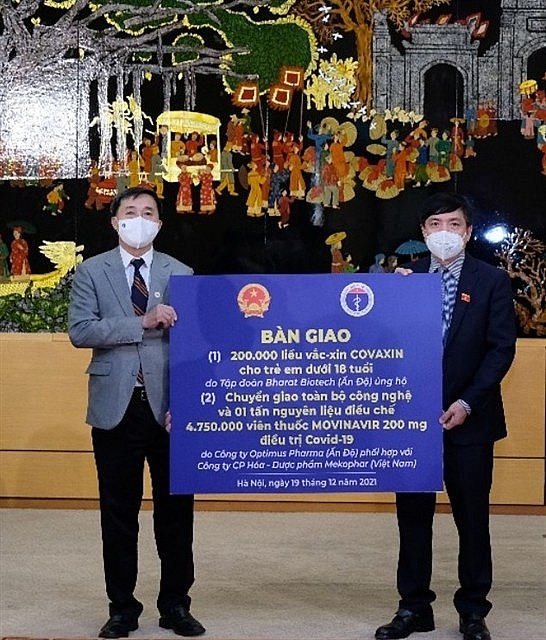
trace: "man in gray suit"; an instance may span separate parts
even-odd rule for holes
[[[88,369],[89,387],[87,422],[92,426],[92,442],[98,478],[106,592],[109,599],[109,619],[99,632],[101,638],[125,637],[138,628],[138,618],[144,606],[133,596],[137,580],[138,518],[142,498],[144,462],[148,464],[152,483],[155,540],[161,565],[161,576],[157,606],[160,614],[159,625],[182,636],[197,636],[206,630],[190,613],[189,591],[194,581],[193,545],[193,495],[169,495],[169,434],[164,425],[169,403],[169,330],[177,320],[175,309],[169,305],[168,288],[170,275],[192,275],[193,269],[167,255],[153,250],[153,242],[161,226],[159,199],[153,190],[136,186],[119,193],[111,204],[111,222],[119,237],[119,247],[83,261],[74,276],[68,316],[70,340],[75,347],[93,349]]]

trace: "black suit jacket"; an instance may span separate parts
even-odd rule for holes
[[[517,332],[513,298],[509,277],[506,272],[477,259],[467,253],[462,267],[452,319],[443,354],[443,404],[445,409],[458,399],[462,399],[468,403],[472,410],[464,424],[445,432],[445,437],[456,444],[475,444],[491,442],[505,437],[507,433],[500,384],[514,358]],[[417,272],[428,272],[430,265],[430,256],[406,266]]]

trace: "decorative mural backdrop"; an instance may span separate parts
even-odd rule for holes
[[[64,330],[70,275],[79,261],[116,244],[107,207],[117,191],[143,183],[155,189],[164,204],[164,226],[155,246],[190,264],[198,274],[253,273],[387,272],[425,252],[417,216],[422,202],[432,191],[449,190],[468,195],[477,209],[471,251],[507,271],[512,279],[521,337],[546,336],[546,7],[543,0],[454,1],[442,0],[238,0],[128,0],[124,2],[65,0],[0,0],[0,331]]]

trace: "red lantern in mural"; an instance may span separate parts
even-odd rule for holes
[[[293,89],[283,84],[278,84],[278,83],[271,86],[268,93],[268,103],[271,108],[277,110],[286,110],[290,108],[293,93]]]
[[[304,70],[300,67],[290,67],[284,66],[280,68],[279,77],[279,83],[295,90],[299,90],[303,89],[304,79]]]
[[[259,88],[257,83],[252,81],[242,81],[236,88],[232,97],[232,103],[236,106],[249,108],[258,104],[259,98]]]

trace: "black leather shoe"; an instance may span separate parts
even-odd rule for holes
[[[399,609],[390,623],[380,627],[376,630],[375,637],[378,640],[386,640],[406,638],[413,632],[426,632],[434,630],[435,626],[432,611],[421,613],[414,612],[404,609]]]
[[[491,636],[485,622],[485,619],[478,614],[468,614],[466,615],[461,615],[460,618],[459,630],[463,635],[463,640],[491,640]]]
[[[166,629],[172,629],[175,634],[183,636],[196,636],[205,633],[205,629],[190,613],[183,605],[176,605],[161,615],[159,622],[159,626]]]
[[[113,639],[118,638],[127,637],[131,631],[138,629],[138,618],[133,615],[115,614],[114,613],[99,631],[98,637],[103,638],[108,638]]]

